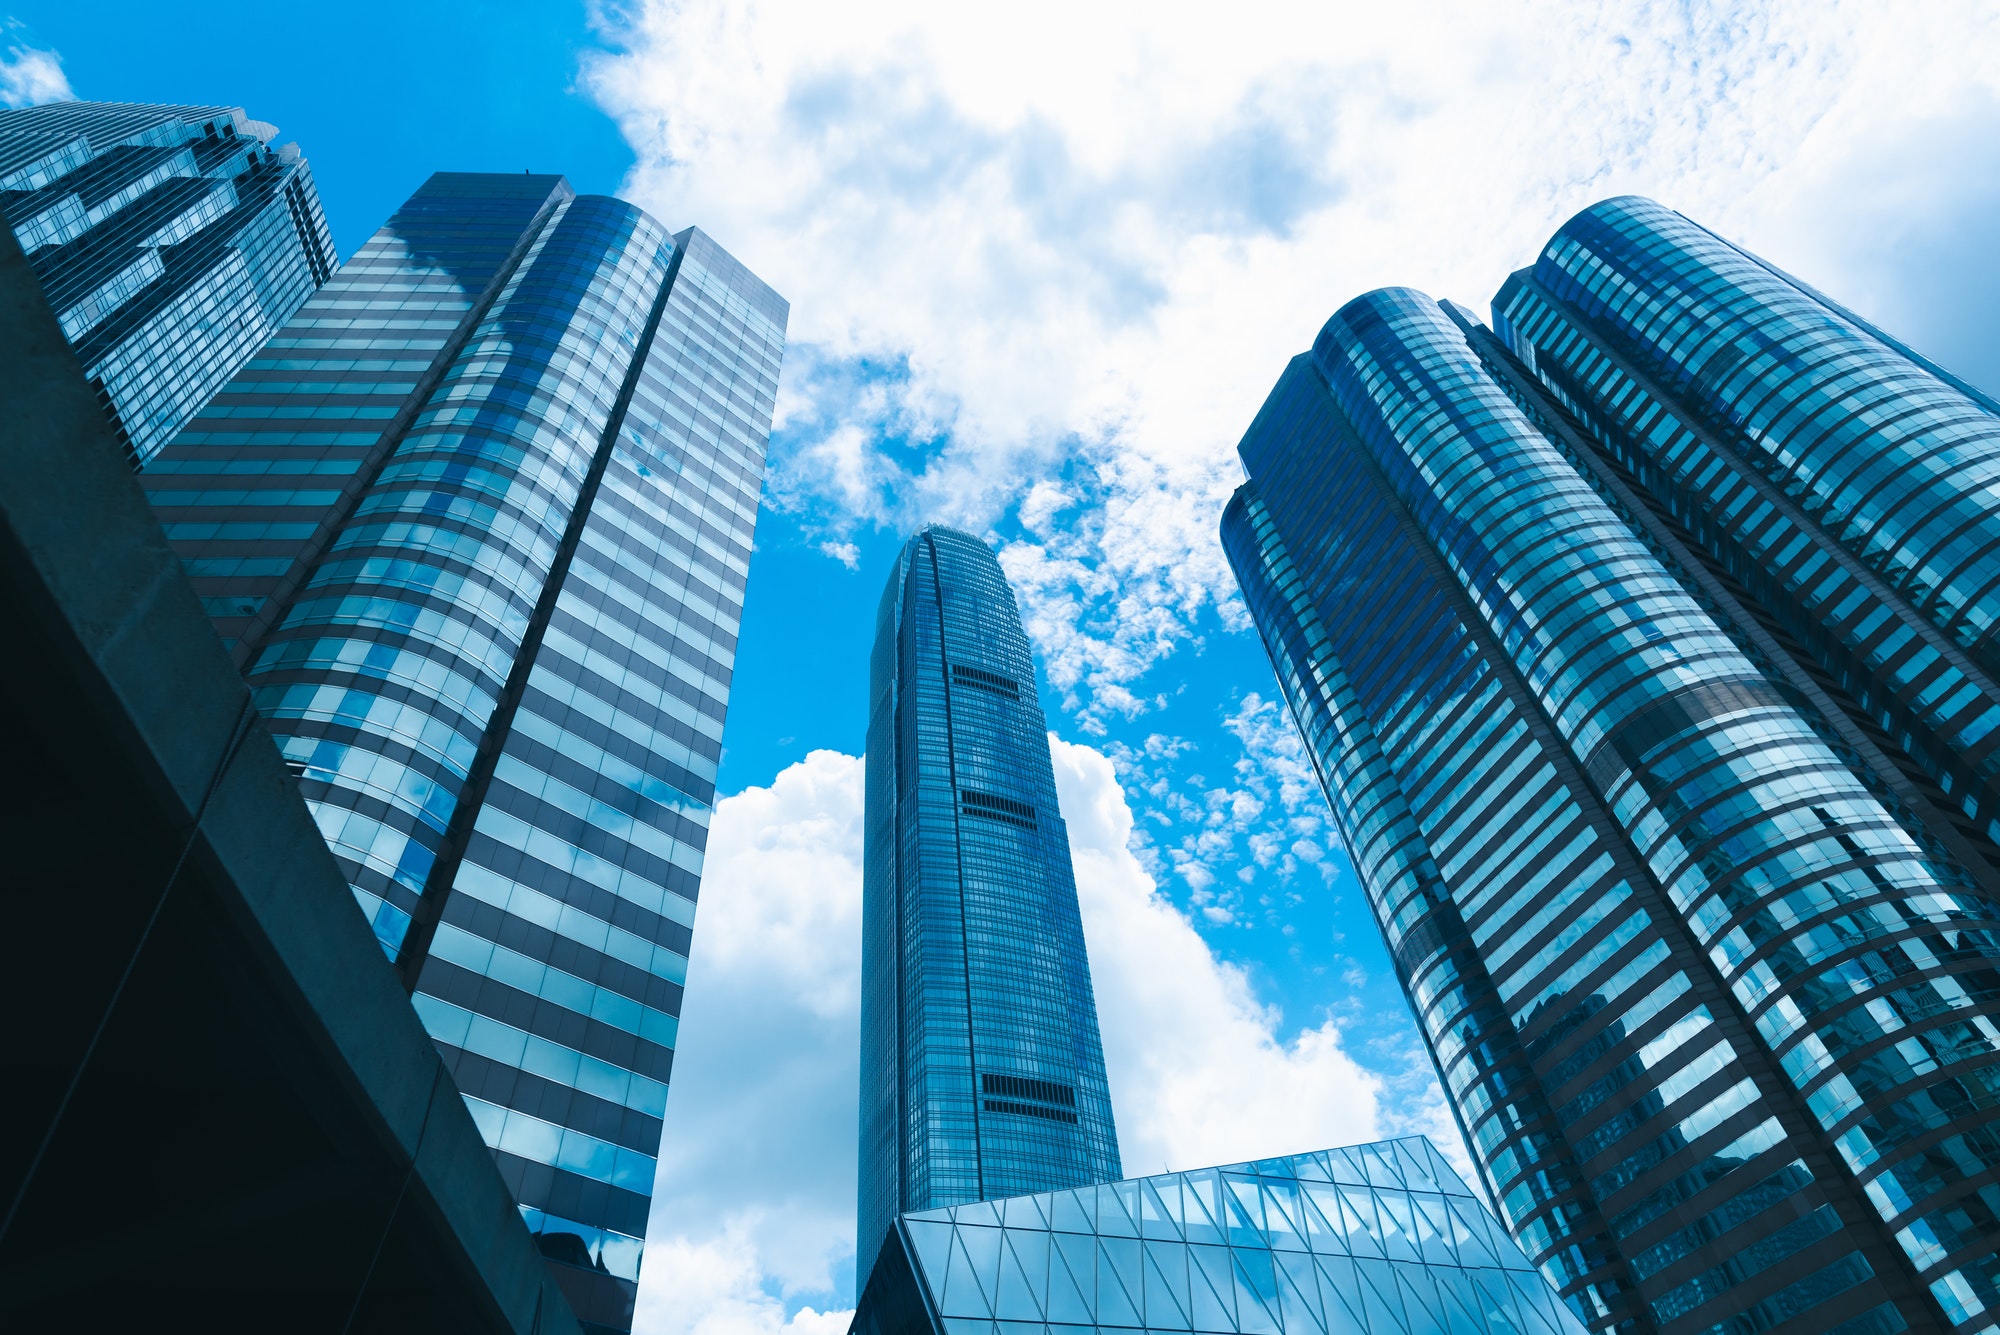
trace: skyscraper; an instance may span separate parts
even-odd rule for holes
[[[234,108],[67,102],[0,112],[0,213],[15,232],[133,463],[144,463],[327,278],[338,263],[309,170],[296,145],[269,146],[277,131]]]
[[[211,632],[16,238],[0,230],[0,602],[7,610],[0,688],[17,705],[0,724],[0,841],[5,845],[9,952],[0,976],[0,1009],[27,1018],[9,1028],[0,1116],[0,1330],[141,1330],[187,1324],[212,1334],[576,1335],[576,1320],[513,1205],[433,1045],[344,889],[343,878],[273,749],[256,739],[249,691]],[[97,1239],[111,1218],[127,1245],[109,1282]]]
[[[2000,473],[2000,403],[1796,279],[1648,199],[1605,200],[1563,226],[1532,268],[1512,276],[1494,301],[1495,324],[1514,354],[1486,353],[1503,386],[1595,466],[1639,533],[1675,567],[1910,835],[1979,890],[1962,923],[1991,919],[2000,893],[2000,677],[2000,512],[1992,482]],[[1983,1330],[2000,1306],[2000,1139],[1992,1130],[2000,1088],[1992,1010],[2000,991],[1990,930],[1921,933],[1909,922],[1884,945],[1847,945],[1845,960],[1796,985],[1792,1012],[1767,973],[1772,1039],[1839,1151],[1955,1326]],[[1814,1051],[1820,1045],[1866,1058],[1851,1072]]]
[[[1993,1318],[2000,1078],[2000,910],[1979,793],[1910,720],[1920,706],[1972,755],[1994,697],[1978,677],[1980,597],[2000,523],[1978,490],[1983,442],[2000,437],[1989,402],[1837,307],[1655,204],[1620,199],[1573,219],[1495,303],[1506,343],[1464,311],[1391,289],[1349,302],[1284,374],[1239,448],[1250,477],[1224,514],[1224,542],[1482,1175],[1521,1244],[1594,1329],[1678,1332],[1980,1330]],[[1866,625],[1853,649],[1839,639],[1850,613]]]
[[[559,176],[438,175],[429,180],[145,471],[148,492],[384,948],[393,958],[580,1318],[596,1330],[630,1324],[788,306],[697,229],[670,234],[636,206],[574,192]]]
[[[1066,829],[1061,818],[1030,648],[1003,571],[984,541],[935,524],[920,531],[904,546],[881,600],[871,664],[865,814],[863,964],[858,1265],[862,1281],[899,1213],[1116,1180],[1120,1164]]]

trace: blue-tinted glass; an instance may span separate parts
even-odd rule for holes
[[[1200,1332],[1216,1335],[1396,1335],[1432,1332],[1505,1332],[1509,1335],[1579,1335],[1576,1319],[1426,1139],[1355,1146],[1326,1155],[1311,1154],[1119,1183],[1165,1199],[1177,1193],[1203,1195],[1219,1180],[1244,1181],[1251,1191],[1294,1203],[1317,1191],[1337,1194],[1348,1203],[1327,1215],[1323,1246],[1312,1253],[1274,1249],[1258,1236],[1235,1237],[1227,1244],[1066,1232],[1003,1202],[1004,1228],[970,1221],[964,1209],[940,1208],[901,1215],[861,1298],[854,1328],[861,1335],[930,1330],[947,1335],[991,1318],[1035,1324],[1000,1328],[1017,1332],[1128,1330]],[[1384,1259],[1376,1232],[1382,1219],[1424,1241]]]
[[[907,543],[883,596],[873,659],[867,777],[863,968],[860,1230],[863,1274],[898,1212],[1117,1179],[1119,1159],[1065,826],[1061,818],[1030,648],[1005,576],[987,545],[968,534],[932,525]],[[1128,1200],[1101,1186],[1086,1209],[1103,1233],[1140,1237],[1146,1208],[1134,1187]],[[1157,1199],[1147,1237],[1168,1227]]]
[[[0,203],[134,464],[150,459],[330,275],[336,260],[311,174],[296,145],[270,146],[277,131],[234,108],[64,102],[0,112]]]
[[[1240,448],[1251,477],[1224,517],[1224,542],[1481,1170],[1513,1234],[1588,1326],[1755,1330],[1783,1319],[1847,1320],[1933,1325],[1944,1313],[1918,1296],[1966,1251],[2000,1240],[1984,1209],[1938,1210],[1968,1185],[1960,1163],[1904,1172],[1912,1140],[1981,1117],[2000,1081],[1991,977],[1994,868],[1972,827],[1917,790],[1922,766],[1886,755],[1881,721],[1833,698],[1825,660],[1785,636],[1745,549],[1701,546],[1733,521],[1665,487],[1645,493],[1647,453],[1719,428],[1686,405],[1743,362],[1756,337],[1696,354],[1673,340],[1704,319],[1774,332],[1751,282],[1725,300],[1678,258],[1670,281],[1645,268],[1700,229],[1659,225],[1610,205],[1626,268],[1569,236],[1594,236],[1587,213],[1502,298],[1512,349],[1466,314],[1402,289],[1373,293],[1345,306],[1280,381]],[[1933,618],[1904,603],[1871,627],[1924,625],[1942,646],[1906,683],[1971,718],[1959,613]],[[1851,322],[1842,326],[1954,401],[1962,426],[1991,406]],[[1675,462],[1710,483],[1733,472],[1768,479],[1741,444]],[[1607,301],[1651,331],[1612,358]],[[1673,400],[1697,428],[1672,427],[1634,388]],[[1848,431],[1842,467],[1894,442]],[[1743,508],[1743,524],[1769,524],[1778,511]],[[1834,393],[1785,381],[1801,403]],[[1825,595],[1855,610],[1854,580]],[[1558,263],[1574,286],[1552,297]]]
[[[588,1329],[629,1328],[665,1103],[787,311],[785,303],[698,230],[672,235],[639,209],[608,197],[575,196],[559,177],[437,175],[231,381],[148,470],[154,498],[383,948],[395,959],[503,1171]]]

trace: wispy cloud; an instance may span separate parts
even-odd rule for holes
[[[639,1329],[658,1335],[836,1335],[846,1320],[815,1326],[812,1316],[836,1305],[852,1268],[857,1118],[862,761],[821,750],[785,770],[769,788],[752,788],[718,803],[707,851],[697,947],[691,959],[642,1281]]]
[[[1285,1024],[1195,930],[1234,933],[1288,912],[1339,860],[1307,763],[1276,704],[1222,690],[1205,706],[1236,748],[1227,759],[1146,718],[1180,696],[1175,663],[1247,622],[1214,536],[1219,510],[1240,476],[1231,451],[1279,372],[1340,303],[1377,285],[1408,284],[1478,306],[1577,208],[1620,191],[1653,195],[1903,328],[1955,330],[2000,372],[1985,331],[2000,269],[1984,239],[2000,156],[2000,12],[1975,1],[1538,0],[1518,5],[1402,4],[1093,5],[1027,0],[998,9],[889,0],[833,7],[792,0],[632,0],[586,78],[638,151],[627,193],[674,225],[696,221],[792,300],[793,321],[766,495],[837,561],[866,530],[943,518],[994,538],[1057,697],[1095,748],[1057,747],[1129,1167],[1136,1171],[1421,1129],[1453,1147],[1453,1125],[1412,1026],[1367,1027],[1339,1008]],[[745,923],[811,893],[821,914],[858,905],[858,847],[831,826],[857,812],[859,760],[823,755],[720,807],[669,1135],[648,1285],[650,1330],[811,1334],[825,1326],[852,1206],[852,1072],[816,1055],[852,1052],[853,1009],[818,1010],[806,997],[852,995],[816,972],[710,964],[725,886],[752,886]],[[1310,948],[1359,997],[1368,981],[1335,932]],[[789,1141],[775,1119],[797,1106],[838,1110]],[[700,1301],[674,1305],[655,1284],[703,1276]],[[753,1081],[730,1067],[749,1051],[772,1056]],[[1178,963],[1148,970],[1120,941]],[[1195,1072],[1237,1101],[1210,1101]],[[1180,1052],[1143,1046],[1169,1030]],[[816,918],[822,941],[851,928]]]
[[[2000,80],[1995,14],[1977,3],[1633,3],[1237,5],[1221,23],[1212,8],[1151,4],[1085,6],[1036,0],[997,9],[894,1],[832,7],[796,1],[651,0],[634,6],[588,77],[639,151],[630,193],[671,219],[697,219],[793,300],[796,353],[787,371],[788,425],[774,451],[772,494],[842,539],[857,525],[942,517],[984,530],[1053,478],[1076,502],[1056,525],[1033,524],[1009,562],[1054,677],[1087,722],[1148,709],[1147,672],[1189,643],[1204,609],[1230,606],[1232,587],[1214,542],[1214,520],[1236,474],[1229,450],[1282,365],[1346,297],[1391,281],[1478,303],[1571,212],[1605,193],[1641,190],[1779,254],[1825,217],[1810,189],[1852,178],[1854,145],[1962,112]]]
[[[35,45],[26,36],[25,26],[9,18],[0,28],[0,43],[4,43],[4,54],[0,54],[0,107],[18,108],[74,98],[58,53]]]

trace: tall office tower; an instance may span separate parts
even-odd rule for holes
[[[434,175],[143,474],[149,493],[385,950],[391,954],[581,1318],[601,1331],[630,1325],[788,306],[699,230],[670,234],[641,210],[610,197],[576,196],[559,176]]]
[[[1503,387],[1590,469],[1629,523],[1887,809],[1910,840],[1978,887],[1949,930],[1915,917],[1860,919],[1822,909],[1817,948],[1795,959],[1778,950],[1752,991],[1771,994],[1758,1018],[1841,1155],[1953,1324],[1984,1330],[2000,1308],[2000,1134],[2000,1039],[1989,1016],[2000,987],[1989,921],[2000,892],[2000,476],[2000,404],[1799,281],[1648,199],[1609,199],[1570,220],[1494,300],[1496,337],[1478,330],[1482,355]]]
[[[0,211],[20,241],[129,456],[136,465],[148,460],[329,277],[338,262],[310,173],[296,146],[268,147],[277,131],[234,108],[66,102],[0,112]]]
[[[862,1281],[901,1213],[1118,1179],[1120,1163],[1072,866],[1029,645],[1006,577],[984,541],[935,524],[920,531],[904,546],[881,601],[871,665],[865,813],[863,966],[858,1264]]]
[[[1704,562],[1588,433],[1474,317],[1405,289],[1354,300],[1288,368],[1239,447],[1250,477],[1224,513],[1224,543],[1481,1173],[1520,1243],[1592,1328],[1641,1332],[1878,1332],[1983,1327],[1977,1259],[1993,1249],[2000,1000],[1993,877],[1965,831],[1949,827],[1830,694],[1830,684],[1745,601],[1756,567]],[[1799,361],[1746,337],[1729,360],[1799,374]],[[1714,295],[1660,321],[1683,335],[1703,315],[1745,308]],[[1738,467],[1740,445],[1691,466],[1705,484]],[[1647,445],[1680,441],[1659,408],[1640,409]],[[1775,514],[1742,482],[1726,513]],[[1580,264],[1594,292],[1623,290],[1601,266]],[[1899,421],[1872,395],[1866,421]]]

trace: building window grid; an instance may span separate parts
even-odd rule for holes
[[[622,957],[632,960],[638,967],[668,974],[684,976],[684,941],[676,940],[680,953],[660,953],[662,948],[649,942],[643,937],[632,937],[624,928],[604,919],[574,918],[567,916],[577,912],[566,901],[597,904],[602,891],[586,893],[582,887],[566,887],[559,883],[564,875],[553,867],[532,858],[523,859],[523,855],[478,835],[474,841],[477,850],[474,861],[494,862],[496,867],[519,866],[527,875],[543,884],[544,889],[534,889],[495,875],[484,868],[468,863],[461,888],[468,890],[467,904],[481,902],[481,897],[470,893],[475,888],[482,889],[486,899],[497,898],[509,906],[529,911],[533,917],[561,930],[548,936],[548,949],[559,949],[561,941],[591,938],[580,942],[579,946],[611,947]],[[622,1218],[626,1223],[609,1228],[597,1224],[581,1223],[569,1217],[577,1212],[573,1209],[565,1216],[535,1207],[525,1196],[522,1201],[533,1225],[575,1232],[584,1237],[593,1256],[598,1256],[616,1272],[630,1278],[636,1276],[638,1260],[639,1240],[631,1234],[632,1230],[643,1225],[643,1194],[633,1195],[630,1199],[642,1202],[637,1215],[628,1206],[619,1205],[615,1192],[613,1197],[604,1197],[603,1209],[610,1211],[601,1219],[614,1221]],[[384,344],[391,345],[389,350],[408,346],[412,341],[397,327],[409,322],[392,318],[384,318],[372,326],[362,325],[358,329],[362,337],[302,338],[296,336],[276,341],[285,345],[273,349],[296,361],[298,355],[291,350],[299,345],[316,343],[324,346],[324,353],[309,356],[308,365],[318,361],[344,360],[351,363],[363,360],[354,354],[369,352]],[[350,820],[346,823],[352,828],[361,830],[359,844],[351,844],[347,851],[351,856],[340,859],[353,870],[373,872],[371,876],[357,877],[357,897],[363,899],[365,908],[368,899],[377,898],[361,887],[364,881],[378,889],[389,889],[382,881],[393,883],[394,876],[404,871],[403,863],[379,855],[383,838],[388,833],[375,821],[356,828]],[[532,582],[517,578],[523,570],[518,559],[525,551],[516,543],[514,547],[515,559],[501,562],[514,568],[516,576],[505,576],[504,571],[494,565],[493,549],[484,543],[474,542],[471,549],[488,554],[477,560],[487,568],[482,571],[477,566],[460,562],[449,563],[455,578],[461,576],[471,579],[471,585],[460,582],[456,590],[450,590],[459,601],[476,585],[491,588],[497,593],[525,594],[532,598]],[[699,790],[705,787],[707,793],[712,794],[712,753],[705,767],[707,774],[705,786],[699,774],[691,775],[681,761],[690,760],[701,766],[701,757],[690,755],[674,737],[680,725],[670,725],[665,733],[652,729],[644,730],[625,728],[620,730],[619,741],[636,734],[644,736],[649,733],[654,744],[650,766],[673,774],[686,787]],[[560,730],[565,726],[582,726],[600,741],[613,740],[609,735],[598,737],[595,730],[599,727],[590,716],[602,715],[608,707],[614,716],[632,708],[638,707],[638,701],[629,698],[623,690],[612,692],[613,700],[604,704],[587,704],[582,696],[569,695],[569,703],[560,705],[539,692],[531,692],[531,700],[542,699],[544,712],[551,713],[556,720],[557,736],[570,735]],[[590,995],[597,999],[588,1004],[598,1013],[605,1014],[616,1023],[622,1015],[629,1022],[632,1016],[631,1010],[619,1010],[620,1006],[629,1006],[632,999],[619,1000],[623,993],[586,981],[580,983],[566,983],[547,973],[545,985],[540,989],[518,995],[527,996],[542,995],[552,988],[559,992],[576,992],[578,986],[593,988]],[[346,573],[362,576],[359,581],[342,587],[361,588],[368,584],[367,574],[383,574],[384,566],[378,563],[371,571],[366,565],[370,561],[406,562],[413,559],[420,567],[433,558],[428,550],[433,539],[427,537],[416,550],[397,553],[399,544],[393,541],[385,551],[387,555],[372,555],[365,551],[353,558],[354,563]],[[461,535],[471,536],[478,531],[446,518],[441,527],[439,523],[412,526],[391,512],[377,516],[370,521],[380,534],[395,530],[408,534],[422,533],[431,535],[448,534],[455,528]],[[376,366],[350,365],[337,368],[329,367],[322,374],[330,391],[336,386],[377,381],[381,378]],[[715,532],[718,524],[723,532],[737,526],[747,530],[749,520],[754,516],[754,508],[747,515],[739,505],[727,518],[717,516],[689,529],[690,535],[697,541],[707,542],[707,534]],[[563,414],[571,413],[570,402],[578,402],[574,390],[566,387],[572,383],[564,378],[560,385],[546,384],[542,388],[557,390],[552,396],[546,393],[540,396],[540,401],[547,405],[545,410]],[[436,596],[425,591],[426,581],[420,577],[398,578],[388,580],[389,587],[400,587],[405,595],[401,601],[408,602],[408,593],[420,593],[420,604]],[[572,325],[577,334],[591,338],[600,337],[606,331],[605,322],[583,311]],[[320,406],[314,410],[320,418],[339,406],[342,399],[350,403],[355,399],[343,394],[325,393],[317,401]],[[666,643],[676,658],[687,655],[693,647],[688,636],[676,635],[667,638]],[[389,299],[402,309],[413,311],[424,308],[435,309],[437,303],[405,298],[399,301],[393,296]],[[426,438],[441,434],[436,428],[427,428],[421,424],[411,432],[413,447],[421,449]],[[634,1166],[629,1175],[642,1192],[650,1187],[650,1166],[642,1170]],[[306,330],[314,328],[324,314],[329,314],[322,305],[318,314],[308,312],[294,327]],[[734,584],[734,593],[726,599],[734,606],[740,606],[741,588],[740,575],[732,580],[725,569],[723,587]],[[660,486],[657,480],[647,483],[634,476],[631,489],[636,496],[643,496]],[[662,1021],[671,1019],[670,1012],[641,1006],[639,1022],[644,1027],[651,1027],[652,1022],[643,1019],[643,1015],[658,1015]],[[509,1176],[518,1191],[535,1181],[542,1180],[531,1173],[524,1178],[510,1168]],[[512,245],[512,235],[502,232],[506,239],[486,248],[496,259]],[[606,913],[623,924],[629,915],[623,910],[611,910],[608,905],[599,905],[588,912]],[[263,402],[280,402],[297,401],[299,387],[277,391],[280,395],[289,396],[274,400],[267,397]],[[480,392],[487,393],[504,388],[504,382],[488,378]],[[419,672],[407,679],[422,692],[422,683],[429,680],[427,672]],[[640,614],[657,616],[663,609],[660,604],[642,605]],[[631,545],[626,539],[616,539],[607,546],[608,551],[619,551]],[[662,559],[671,563],[679,554],[669,550],[671,544],[661,545]],[[358,310],[379,310],[383,308],[379,301],[360,303]],[[295,385],[301,378],[293,368],[285,367],[286,379]],[[720,682],[711,682],[710,688],[719,693],[726,691],[726,672]],[[615,856],[624,857],[616,849],[630,845],[615,843],[601,845]],[[436,340],[415,340],[427,351],[435,350],[439,345]],[[502,1112],[513,1121],[503,1121],[508,1126],[525,1125],[513,1112]],[[679,839],[670,837],[668,845],[661,845],[662,849],[686,846]],[[624,288],[626,294],[644,299],[643,290],[628,287]],[[447,449],[459,448],[447,435],[439,441]],[[380,631],[369,633],[369,641],[380,643],[383,637]],[[620,825],[623,813],[599,824]],[[583,928],[582,923],[595,920],[602,925],[594,930]],[[438,286],[433,282],[422,281],[409,285],[413,288]],[[695,513],[700,513],[707,500],[697,496]],[[599,397],[596,401],[599,410],[608,405],[608,397]],[[517,920],[517,928],[507,930],[518,931],[530,925],[526,920]],[[489,1023],[480,1019],[475,1012],[465,1012],[475,1023]],[[465,301],[454,299],[451,304],[462,311],[466,306]],[[575,1189],[558,1184],[557,1189],[574,1196]],[[496,1149],[496,1153],[501,1153],[504,1168],[511,1160],[508,1154]],[[480,346],[476,337],[468,352],[479,353]],[[628,982],[625,986],[625,993],[639,989],[639,985]],[[292,437],[309,441],[310,432],[304,435],[294,432]],[[619,1148],[618,1153],[631,1153],[639,1147]],[[332,710],[322,710],[322,716],[329,718],[336,717]],[[250,436],[237,433],[248,444],[255,448]],[[365,832],[369,827],[381,832],[371,837]],[[324,693],[315,687],[311,692],[312,699]],[[660,1036],[670,1041],[671,1034],[663,1029]],[[281,559],[273,556],[254,558],[269,561]],[[508,799],[501,793],[502,805],[518,799]],[[435,653],[418,645],[412,645],[421,652]],[[558,898],[548,898],[547,890],[554,890]],[[696,661],[705,661],[701,652],[695,652]],[[706,670],[709,677],[714,677],[715,670],[712,666]],[[605,230],[601,238],[612,238],[613,233]],[[777,347],[776,338],[767,338],[766,342]],[[282,437],[271,442],[280,445],[287,443]],[[538,1162],[549,1162],[549,1155],[543,1154]],[[679,615],[669,616],[669,623],[681,619]],[[575,707],[584,704],[584,713],[578,714]],[[341,320],[341,325],[356,328],[349,321]],[[252,559],[219,556],[211,559]],[[190,436],[199,437],[209,433],[190,432]],[[390,521],[385,530],[377,520]],[[616,1230],[619,1226],[628,1232],[621,1236]],[[700,447],[690,447],[697,458]],[[630,754],[629,747],[621,746],[620,751]],[[469,364],[468,359],[462,356],[461,366]],[[358,683],[367,683],[369,678],[357,678]],[[349,739],[367,741],[365,735]],[[582,1012],[569,1011],[574,1015],[585,1018]],[[430,1004],[420,992],[419,1001]],[[199,439],[190,439],[190,446],[199,443]],[[511,886],[511,889],[495,889],[494,886]],[[692,548],[696,543],[688,542],[681,545]],[[549,910],[537,908],[537,904],[549,906]],[[677,931],[685,934],[685,927],[676,927]],[[683,457],[688,457],[689,450],[681,450]],[[576,799],[563,799],[573,806]],[[607,962],[607,967],[611,957],[598,956]],[[290,689],[280,687],[280,695]],[[505,914],[505,910],[485,910]],[[667,752],[663,758],[654,752]],[[523,269],[531,268],[532,264],[523,264]],[[400,568],[407,572],[409,568],[406,564]],[[697,633],[690,627],[689,636]],[[491,685],[498,686],[489,675]],[[628,923],[635,927],[643,925],[638,923]],[[437,1033],[437,1025],[432,1024],[433,1031]],[[550,781],[556,776],[543,776]],[[570,601],[570,595],[565,594],[565,600]],[[435,604],[442,609],[443,602]],[[465,542],[463,536],[456,541]],[[584,1188],[587,1197],[590,1189]],[[761,455],[761,448],[754,453]],[[447,378],[447,386],[453,382]],[[413,513],[408,518],[417,518]],[[620,967],[634,967],[629,964]]]

